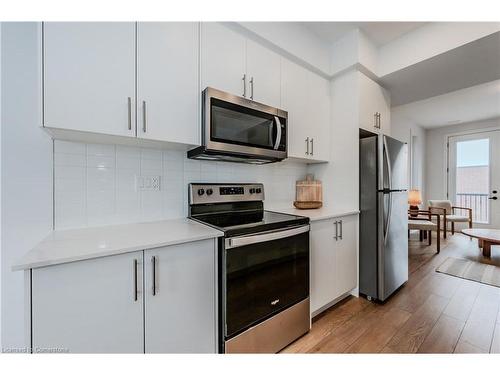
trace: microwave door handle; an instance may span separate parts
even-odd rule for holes
[[[277,133],[276,140],[274,146],[274,150],[276,150],[279,148],[281,140],[282,132],[281,127],[281,123],[279,117],[275,116],[274,117],[277,129]]]

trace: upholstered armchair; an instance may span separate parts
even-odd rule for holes
[[[443,227],[444,233],[443,235],[446,239],[447,229],[447,225],[449,221],[451,224],[451,231],[453,236],[455,229],[455,223],[460,222],[468,223],[469,228],[472,228],[472,209],[464,207],[453,206],[450,200],[429,200],[429,210],[431,213],[440,215],[443,219]],[[459,215],[455,212],[458,210],[463,210],[468,211],[468,215]]]
[[[432,243],[432,231],[436,231],[437,234],[436,239],[436,249],[438,254],[440,251],[440,214],[434,214],[429,211],[421,210],[416,211],[410,209],[408,219],[408,238],[410,235],[410,230],[420,230],[420,241],[424,240],[423,239],[423,234],[427,234],[429,247]],[[432,216],[436,216],[436,222],[432,222]]]

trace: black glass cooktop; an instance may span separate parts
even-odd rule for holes
[[[192,216],[191,218],[211,226],[224,232],[226,237],[231,236],[258,232],[306,224],[309,224],[309,218],[305,217],[268,211],[258,211],[247,211],[219,213],[215,213]]]

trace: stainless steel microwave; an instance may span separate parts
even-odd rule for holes
[[[202,145],[187,152],[190,159],[218,160],[259,164],[270,163],[280,161],[287,157],[287,112],[276,108],[208,87],[203,91],[202,104]]]

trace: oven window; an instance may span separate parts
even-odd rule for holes
[[[254,147],[273,149],[276,137],[276,128],[273,114],[268,114],[213,98],[211,100],[211,140],[220,142],[244,145]]]
[[[226,339],[234,336],[251,326],[304,299],[309,295],[309,233],[305,232],[291,237],[239,247],[226,250]]]

